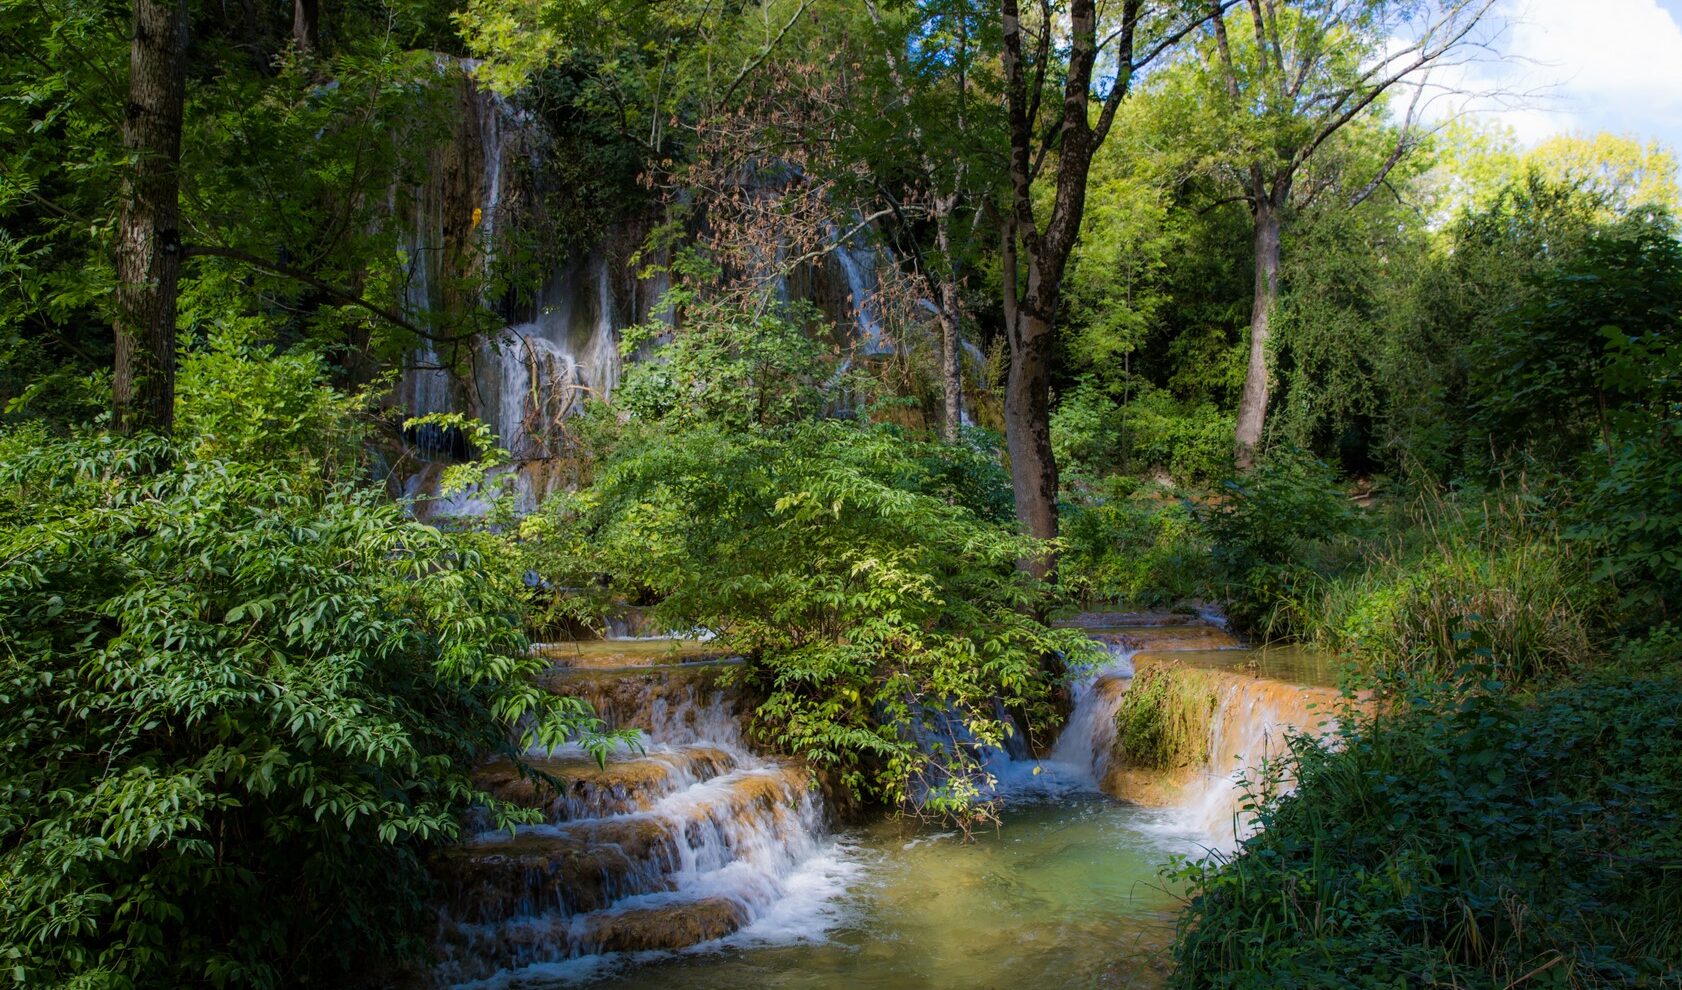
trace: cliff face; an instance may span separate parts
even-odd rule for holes
[[[488,423],[517,462],[546,461],[565,456],[564,420],[592,397],[609,399],[622,374],[621,333],[628,326],[659,320],[676,325],[683,316],[662,306],[669,284],[659,256],[634,259],[653,226],[644,204],[632,204],[580,247],[578,231],[560,230],[545,208],[568,189],[546,188],[549,157],[568,153],[536,114],[473,83],[471,62],[442,61],[454,108],[449,134],[428,153],[427,173],[417,185],[392,190],[390,211],[399,224],[407,274],[403,306],[419,325],[442,328],[410,354],[393,401],[404,416],[460,411]],[[813,301],[830,325],[836,350],[864,355],[887,353],[876,296],[882,252],[858,235],[844,241],[838,229],[828,251],[772,281],[771,291],[781,298]],[[411,434],[409,455],[426,462],[461,456],[459,438],[429,427]],[[563,472],[521,466],[522,502],[540,498]],[[527,284],[520,290],[494,290],[517,263]],[[426,471],[405,470],[407,490],[427,485]],[[646,360],[646,348],[628,360]]]

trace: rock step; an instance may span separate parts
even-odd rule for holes
[[[567,918],[552,915],[520,919],[497,925],[443,925],[437,941],[439,983],[450,984],[486,978],[499,970],[560,961],[601,953],[677,950],[731,935],[752,920],[745,905],[726,897],[709,897],[637,906],[618,907]]]
[[[1230,633],[1208,624],[1193,623],[1180,625],[1147,626],[1099,631],[1092,634],[1092,638],[1102,643],[1119,645],[1134,651],[1153,651],[1208,650],[1238,648],[1241,644]]]
[[[579,698],[589,703],[608,729],[639,729],[649,741],[660,745],[721,744],[742,748],[742,708],[739,688],[727,678],[737,665],[734,661],[716,662],[610,671],[592,670],[553,670],[540,679],[540,686],[552,693]]]
[[[493,833],[438,855],[433,867],[444,891],[447,914],[455,920],[477,925],[542,914],[564,918],[602,910],[625,898],[675,889],[674,874],[692,875],[721,868],[741,856],[790,839],[801,827],[801,807],[809,799],[806,772],[791,765],[773,765],[735,770],[662,798],[646,812],[524,828],[511,838]]]
[[[527,768],[557,780],[557,787],[507,760],[498,760],[481,769],[474,777],[479,787],[499,798],[523,807],[542,809],[550,824],[648,811],[662,797],[737,769],[738,761],[730,752],[718,747],[696,745],[634,757],[614,757],[603,767],[587,756],[525,759]]]

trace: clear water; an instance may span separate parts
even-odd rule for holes
[[[977,990],[1023,988],[1155,987],[1162,983],[1177,901],[1158,874],[1171,853],[1200,851],[1200,835],[1176,823],[1176,814],[1135,807],[1093,794],[1077,794],[1005,809],[1002,827],[976,833],[967,843],[960,835],[886,820],[839,834],[832,849],[797,878],[788,911],[766,917],[732,938],[678,953],[581,960],[526,970],[498,985],[532,989],[583,984],[618,990],[676,987],[711,990],[743,988],[923,988]]]

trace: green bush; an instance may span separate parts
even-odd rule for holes
[[[1241,988],[1450,986],[1466,988],[1662,986],[1682,982],[1682,746],[1682,685],[1673,680],[1573,684],[1530,700],[1474,683],[1458,689],[1412,688],[1391,705],[1344,713],[1345,735],[1337,745],[1296,737],[1289,758],[1256,784],[1258,794],[1293,774],[1295,792],[1260,801],[1262,829],[1233,856],[1180,864],[1174,875],[1188,886],[1189,901],[1174,948],[1176,986]]]
[[[554,497],[523,528],[540,572],[555,586],[595,587],[602,599],[650,601],[660,627],[713,629],[722,645],[749,657],[745,675],[760,698],[753,727],[772,746],[806,758],[859,793],[961,818],[978,807],[976,743],[1000,744],[1006,730],[995,700],[1022,715],[1031,731],[1047,726],[1053,673],[1045,659],[1055,654],[1083,655],[1092,645],[1077,632],[1051,630],[1030,617],[1049,592],[1014,566],[1040,548],[997,517],[998,495],[977,490],[971,452],[908,440],[889,428],[820,420],[773,430],[734,431],[705,423],[682,430],[660,423],[628,428],[588,489]]]
[[[1116,764],[1160,771],[1202,766],[1208,762],[1212,717],[1219,701],[1209,672],[1177,665],[1147,667],[1137,673],[1122,698],[1115,716],[1117,732],[1111,752]]]
[[[1231,470],[1235,422],[1232,415],[1213,404],[1180,402],[1164,392],[1149,391],[1121,408],[1121,426],[1126,439],[1128,469],[1132,471],[1165,470],[1177,481],[1184,484],[1208,482],[1226,476]]]
[[[380,493],[304,479],[292,468],[192,458],[167,441],[97,437],[55,442],[36,430],[0,436],[0,961],[19,986],[339,986],[420,946],[427,849],[457,837],[461,813],[480,800],[468,776],[476,760],[595,727],[583,703],[540,693],[527,679],[536,669],[515,619],[514,581],[440,532],[411,522]]]
[[[1208,595],[1212,577],[1209,548],[1184,501],[1126,478],[1111,477],[1093,493],[1064,503],[1059,524],[1063,550],[1059,558],[1060,588],[1088,607],[1111,603],[1150,606],[1172,605]]]
[[[1211,541],[1214,562],[1225,585],[1229,617],[1241,628],[1271,636],[1296,634],[1307,618],[1305,605],[1323,575],[1339,573],[1357,555],[1361,539],[1371,528],[1359,509],[1353,506],[1328,465],[1299,451],[1276,451],[1248,474],[1224,482],[1218,498],[1198,508],[1197,520]]]

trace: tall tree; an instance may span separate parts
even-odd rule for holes
[[[169,432],[173,424],[175,341],[178,287],[182,258],[179,194],[179,177],[188,22],[186,0],[135,0],[128,95],[123,118],[123,146],[128,160],[121,191],[114,254],[116,278],[115,367],[112,384],[116,429],[129,434],[144,431]]]
[[[1178,4],[1125,0],[1101,38],[1097,0],[1072,0],[1065,12],[1042,0],[1033,19],[1025,21],[1018,0],[1001,0],[1002,62],[1009,140],[1009,207],[999,211],[1006,329],[1011,353],[1005,400],[1007,442],[1018,519],[1029,534],[1046,540],[1057,536],[1058,474],[1050,438],[1050,362],[1063,275],[1083,219],[1088,175],[1094,155],[1109,134],[1136,73],[1191,32],[1209,15],[1185,17]],[[1042,180],[1051,187],[1051,205],[1042,223],[1035,186]],[[1049,556],[1022,562],[1039,577],[1049,572],[1055,561]],[[1056,36],[1066,16],[1066,59],[1057,58]],[[1046,85],[1061,70],[1061,93]],[[1216,0],[1213,12],[1218,14],[1226,5]]]
[[[1272,314],[1278,299],[1281,246],[1286,215],[1297,205],[1340,183],[1331,178],[1302,181],[1309,167],[1337,135],[1401,83],[1416,83],[1414,110],[1429,68],[1462,46],[1495,0],[1449,0],[1429,6],[1406,0],[1244,0],[1248,15],[1238,32],[1229,31],[1222,0],[1209,0],[1209,17],[1226,114],[1233,125],[1232,166],[1253,219],[1254,273],[1248,365],[1236,423],[1235,458],[1240,470],[1253,466],[1261,442],[1269,395],[1269,343]],[[1388,173],[1418,142],[1410,111],[1392,152],[1370,177],[1355,183],[1347,201],[1356,205],[1381,186]]]

